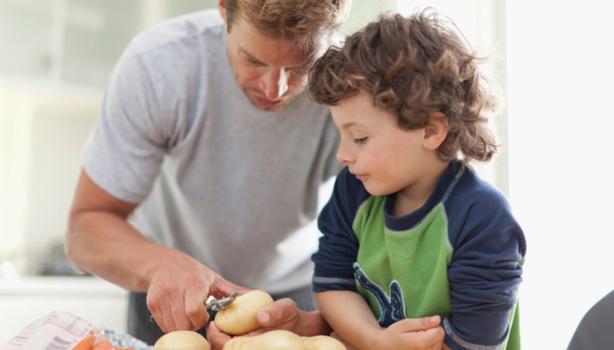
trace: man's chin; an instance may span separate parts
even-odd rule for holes
[[[256,96],[250,93],[245,93],[250,101],[257,109],[265,111],[275,111],[279,109],[288,103],[292,97],[286,96],[282,99],[275,101],[271,101],[267,99]]]
[[[269,111],[273,112],[278,110],[286,104],[286,102],[275,104],[274,105],[268,104],[260,104],[256,102],[252,101],[252,104],[258,109],[264,111]]]
[[[260,110],[267,111],[275,111],[287,104],[288,100],[284,100],[273,102],[263,101],[259,99],[254,98],[250,98],[251,103],[258,109]]]

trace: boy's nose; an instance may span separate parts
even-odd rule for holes
[[[340,146],[337,151],[336,156],[336,158],[340,164],[350,164],[354,161],[350,154],[342,147]]]

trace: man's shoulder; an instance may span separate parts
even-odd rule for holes
[[[194,51],[201,51],[203,45],[211,44],[213,46],[216,41],[221,42],[225,33],[225,25],[218,11],[214,9],[201,11],[187,14],[176,17],[170,18],[158,23],[136,35],[132,40],[129,46],[129,50],[134,54],[139,55],[151,52],[177,51],[181,50]]]

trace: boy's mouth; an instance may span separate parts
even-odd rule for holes
[[[362,181],[366,180],[369,176],[368,174],[353,174],[358,180]]]

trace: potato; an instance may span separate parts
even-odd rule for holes
[[[217,327],[222,331],[228,334],[235,335],[243,334],[261,328],[256,317],[258,312],[267,306],[273,303],[272,297],[266,292],[259,290],[253,290],[236,298],[231,304],[217,313],[214,320]]]
[[[233,338],[226,343],[223,350],[346,350],[346,348],[341,342],[334,338],[329,336],[325,336],[301,337],[289,331],[283,330],[274,330],[254,336],[242,336]]]
[[[289,331],[283,330],[274,330],[254,336],[246,336],[236,337],[228,341],[224,346],[223,350],[304,350],[303,346],[303,342],[299,336]]]
[[[154,350],[210,350],[209,342],[199,333],[192,331],[174,331],[166,334],[159,338],[154,345]]]
[[[302,337],[304,350],[346,350],[345,345],[338,340],[332,337],[323,335],[307,337]]]

